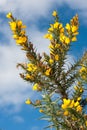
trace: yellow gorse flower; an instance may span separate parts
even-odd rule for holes
[[[56,17],[57,16],[57,12],[55,11],[53,11],[52,16]]]
[[[80,104],[79,103],[78,101],[74,103],[75,108],[76,107]]]
[[[25,24],[24,26],[21,20],[17,20],[16,23],[17,21],[17,26],[19,29],[26,28]]]
[[[70,38],[69,37],[65,37],[65,44],[67,44],[67,46],[70,42]]]
[[[74,37],[72,37],[71,41],[73,42],[77,41],[77,39],[75,35]]]
[[[50,64],[53,64],[54,62],[54,60],[50,58],[49,61]]]
[[[12,13],[10,12],[5,16],[10,19],[12,18]]]
[[[17,26],[16,22],[12,21],[14,22],[9,22],[10,27],[12,31],[16,31],[16,28]]]
[[[56,21],[53,26],[54,29],[57,29],[59,25],[58,21],[57,23]]]
[[[42,89],[39,85],[38,83],[35,83],[33,87],[33,90],[36,91],[41,91]]]
[[[51,43],[49,46],[50,49],[54,49],[55,47],[55,45],[54,47]]]
[[[75,25],[71,27],[72,33],[74,33],[78,30],[78,26],[75,26]]]
[[[53,31],[54,29],[50,27],[48,30],[48,33]]]
[[[31,100],[29,99],[28,99],[24,102],[29,105],[30,104],[32,104]]]
[[[48,33],[49,34],[45,34],[44,37],[45,38],[50,39],[48,40],[53,40],[53,35]]]
[[[70,113],[66,110],[64,113],[64,116],[68,116],[69,114]]]
[[[59,59],[59,55],[57,53],[55,56],[55,60],[58,61]]]
[[[79,97],[78,96],[77,101],[79,101],[83,98]]]
[[[64,109],[66,109],[69,105],[71,101],[70,99],[63,99],[63,103],[61,107]]]
[[[80,73],[87,72],[87,69],[84,67],[82,67],[79,71]]]
[[[45,75],[49,76],[51,71],[51,68],[49,68],[45,71]]]
[[[78,112],[82,112],[82,108],[79,104],[76,108],[77,113]]]
[[[25,79],[29,80],[27,79],[29,79],[33,80],[34,78],[32,75],[28,74],[26,74],[25,77]]]
[[[69,33],[71,29],[71,27],[69,23],[68,22],[65,27],[66,28]]]
[[[23,37],[18,37],[16,41],[17,44],[21,45],[27,42],[27,37],[25,36],[21,36]]]
[[[13,27],[15,26],[16,29],[19,29],[26,28],[25,24],[24,26],[21,20],[15,20],[17,21],[13,21],[9,22],[9,24],[11,28],[13,31],[14,31],[12,28]]]

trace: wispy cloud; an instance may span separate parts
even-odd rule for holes
[[[1,11],[0,12],[6,12],[10,11],[14,12],[18,17],[19,14],[21,18],[21,16],[25,18],[34,19],[34,21],[36,17],[37,18],[40,16],[45,16],[47,12],[47,10],[49,10],[53,3],[53,1],[47,0],[49,1],[45,0],[41,0],[43,1],[37,0],[31,0],[33,1],[21,0],[23,1],[19,0],[11,1],[13,0],[6,1],[8,0],[2,0],[4,1],[0,1],[0,7]]]
[[[87,10],[87,1],[85,0],[81,1],[79,0],[75,1],[77,0],[69,1],[71,0],[67,0],[63,3],[67,3],[70,7],[70,8],[74,9],[85,10],[83,11]]]
[[[71,9],[75,9],[83,12],[86,14],[87,10],[87,1],[85,0],[81,1],[79,0],[75,1],[77,0],[70,1],[70,0],[63,1],[65,0],[57,0],[59,1],[55,0],[31,0],[33,1],[23,0],[22,1],[20,0],[11,1],[13,0],[2,0],[4,1],[0,1],[0,12],[7,13],[9,11],[11,11],[17,15],[15,16],[19,16],[25,19],[35,20],[41,16],[47,17],[49,13],[49,9],[50,11],[56,4],[58,7],[63,6],[67,4]]]

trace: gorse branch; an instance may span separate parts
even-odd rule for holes
[[[48,29],[48,33],[43,37],[50,40],[49,48],[50,52],[48,56],[45,51],[42,55],[38,53],[37,52],[31,41],[29,41],[28,37],[25,30],[26,26],[24,25],[23,25],[22,21],[17,19],[13,17],[12,13],[8,13],[6,17],[10,20],[9,24],[12,31],[13,37],[15,40],[17,45],[18,45],[26,52],[27,62],[28,63],[18,63],[17,67],[18,66],[20,66],[24,71],[25,72],[20,74],[21,78],[26,81],[34,84],[33,86],[33,90],[34,90],[41,93],[42,97],[41,99],[37,99],[33,102],[30,98],[25,101],[26,104],[30,104],[36,108],[39,108],[39,112],[43,113],[43,116],[39,119],[45,119],[52,124],[46,127],[47,128],[55,128],[55,130],[87,130],[87,118],[86,111],[83,111],[84,107],[83,102],[84,100],[86,104],[87,99],[83,99],[83,97],[85,90],[85,86],[87,83],[87,52],[85,52],[81,58],[66,68],[65,66],[68,59],[68,53],[73,42],[77,41],[77,35],[80,33],[78,32],[79,26],[78,15],[76,15],[71,19],[69,23],[67,23],[64,28],[63,25],[60,21],[58,15],[56,11],[53,11],[52,16],[54,17],[54,21],[50,26]]]

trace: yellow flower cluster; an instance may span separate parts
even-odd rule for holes
[[[48,29],[48,33],[54,32],[55,31],[59,31],[59,33],[64,33],[64,29],[62,24],[57,21],[58,22],[53,23],[55,24],[50,24],[50,28]]]
[[[30,72],[35,72],[37,70],[37,66],[31,63],[28,63],[27,66],[27,70]]]
[[[75,109],[77,112],[81,112],[82,110],[82,108],[79,102],[77,101],[75,101],[71,99],[63,99],[63,103],[62,106],[61,106],[64,111],[65,109],[64,115],[67,115],[65,116],[69,115],[68,107],[69,108]]]
[[[52,24],[50,24],[50,26],[48,30],[48,33],[43,37],[46,38],[52,41],[53,39],[54,41],[57,37],[56,38],[54,32],[58,33],[58,34],[63,33],[64,33],[64,29],[62,24],[57,21],[56,21]],[[57,17],[57,12],[55,11],[53,11],[52,15],[55,17]],[[57,35],[57,34],[56,34],[56,35]]]
[[[66,24],[65,29],[64,28],[62,24],[57,21],[56,20],[54,24],[50,24],[50,28],[48,30],[48,35],[47,33],[44,37],[50,40],[55,40],[57,37],[57,40],[59,36],[59,40],[63,43],[67,45],[70,44],[71,41],[73,41],[73,42],[77,40],[76,36],[78,35],[78,28],[79,24],[78,19],[78,15],[74,16],[71,20],[69,25],[69,23]],[[53,11],[52,15],[56,18],[58,17],[56,16],[58,16],[56,11]],[[66,28],[66,32],[64,31]]]
[[[49,35],[54,36],[54,32],[63,33],[64,33],[64,29],[62,24],[58,22],[53,23],[55,24],[50,24],[50,28],[48,30],[48,34],[51,34]],[[49,40],[49,37],[46,37],[47,33],[45,36],[45,38],[48,38]],[[53,36],[52,39],[50,40],[53,40]],[[54,38],[55,40],[55,37]]]
[[[49,63],[52,64],[55,62],[53,61],[59,61],[60,57],[61,59],[61,55],[64,51],[64,48],[68,47],[66,48],[68,48],[71,42],[73,42],[77,40],[76,36],[78,35],[78,25],[79,27],[78,19],[78,15],[77,15],[71,19],[70,24],[68,22],[65,27],[65,29],[63,26],[59,21],[58,15],[56,11],[53,11],[52,16],[54,16],[54,20],[55,19],[53,24],[50,24],[50,27],[48,28],[48,32],[49,33],[45,34],[44,38],[46,38],[50,40],[51,42],[49,46],[51,58],[51,60],[49,60]]]
[[[27,69],[27,72],[24,77],[26,81],[27,80],[33,81],[34,80],[36,75],[37,75],[37,66],[31,63],[28,63],[27,66],[26,71]]]
[[[67,45],[71,43],[69,42],[71,42],[69,37],[65,36],[62,32],[60,35],[60,41],[65,44]]]
[[[13,37],[16,41],[17,44],[20,45],[24,46],[27,42],[28,39],[26,35],[25,36],[25,32],[24,28],[26,28],[25,24],[24,26],[21,20],[17,20],[13,18],[12,13],[8,13],[7,16],[7,18],[11,19],[11,21],[9,23],[11,29],[13,33]]]
[[[72,43],[73,42],[77,40],[76,35],[78,35],[78,28],[79,24],[78,19],[78,15],[74,16],[71,20],[69,25],[68,22],[65,27],[67,32],[71,38]]]

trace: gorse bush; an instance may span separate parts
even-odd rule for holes
[[[21,46],[21,49],[25,51],[27,59],[27,63],[20,63],[16,66],[20,66],[24,71],[24,72],[20,74],[21,78],[29,83],[33,83],[33,90],[34,90],[41,93],[42,97],[41,99],[38,99],[34,101],[30,100],[32,99],[28,99],[24,102],[27,104],[30,104],[36,108],[38,108],[40,113],[44,114],[43,115],[40,119],[44,119],[51,123],[50,124],[50,125],[45,128],[53,128],[56,130],[87,130],[87,119],[86,110],[84,110],[84,108],[86,104],[86,98],[84,98],[84,93],[86,93],[87,75],[87,52],[84,53],[83,56],[73,63],[68,66],[67,63],[69,59],[68,58],[68,53],[73,42],[77,41],[77,35],[80,33],[78,32],[79,26],[78,15],[75,15],[70,21],[70,23],[67,23],[64,28],[62,24],[63,23],[60,23],[58,15],[56,11],[53,11],[52,15],[54,18],[54,22],[52,23],[48,29],[48,32],[44,37],[50,40],[49,48],[50,52],[49,54],[45,53],[45,51],[42,55],[38,53],[33,45],[29,40],[25,30],[26,26],[24,25],[23,25],[22,21],[17,19],[13,17],[12,13],[8,13],[6,17],[10,20],[9,24],[12,31],[13,37],[15,40],[17,45]]]

